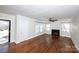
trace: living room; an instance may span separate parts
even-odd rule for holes
[[[28,52],[32,52],[36,53],[36,52],[40,53],[41,52],[41,53],[45,52],[43,53],[56,52],[54,53],[63,52],[70,52],[74,53],[72,52],[77,52],[79,51],[78,38],[78,34],[79,34],[77,30],[79,28],[78,25],[78,19],[79,7],[78,5],[64,6],[66,5],[58,6],[40,6],[24,5],[14,5],[16,6],[10,5],[12,6],[4,5],[0,5],[0,23],[1,21],[4,25],[4,22],[4,21],[8,20],[10,21],[8,25],[10,27],[6,27],[8,28],[8,31],[4,33],[6,33],[8,37],[8,40],[4,39],[4,41],[2,41],[0,40],[1,41],[0,45],[4,44],[4,45],[0,47],[1,52],[13,52],[11,53],[19,52],[23,52],[21,53]],[[3,34],[6,26],[5,25],[4,26],[0,26],[0,30],[2,30],[1,33],[3,32]],[[8,43],[6,42],[10,43],[10,46],[9,47],[3,43]],[[47,51],[40,51],[40,49],[39,48],[44,49]],[[49,36],[53,36],[54,37],[50,40],[51,37]],[[6,35],[2,34],[4,35],[0,34],[3,35],[0,38],[1,38]],[[50,46],[53,44],[55,47]],[[31,49],[33,49],[34,47],[34,51],[30,50]],[[31,40],[34,42],[36,43],[32,43]],[[33,45],[33,48],[30,48],[28,47],[32,47]],[[23,45],[24,47],[22,50]],[[56,47],[61,46],[58,48]],[[45,48],[43,47],[46,46]],[[26,49],[28,48],[29,48],[30,49]],[[47,40],[44,40],[45,39]],[[55,40],[52,40],[53,39]],[[30,43],[27,43],[28,42]],[[51,48],[53,49],[50,49]],[[10,51],[7,51],[8,50]]]

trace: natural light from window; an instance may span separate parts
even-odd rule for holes
[[[69,33],[70,31],[70,23],[63,23],[62,26],[62,31],[65,32]]]

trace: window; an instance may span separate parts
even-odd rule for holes
[[[45,24],[39,23],[37,23],[35,27],[35,31],[36,33],[43,32],[45,28]]]
[[[65,32],[69,33],[70,31],[70,23],[63,23],[62,26],[62,31]]]
[[[38,33],[39,33],[40,29],[39,31],[40,27],[39,29],[40,25],[38,24],[36,24],[35,28],[35,32]]]
[[[43,24],[40,24],[40,32],[43,32]]]

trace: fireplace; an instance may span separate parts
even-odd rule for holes
[[[53,37],[54,36],[60,36],[60,30],[56,29],[52,29],[51,33]]]

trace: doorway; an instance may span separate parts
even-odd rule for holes
[[[11,21],[9,20],[0,19],[0,45],[7,43],[10,43],[10,35],[11,25]]]

